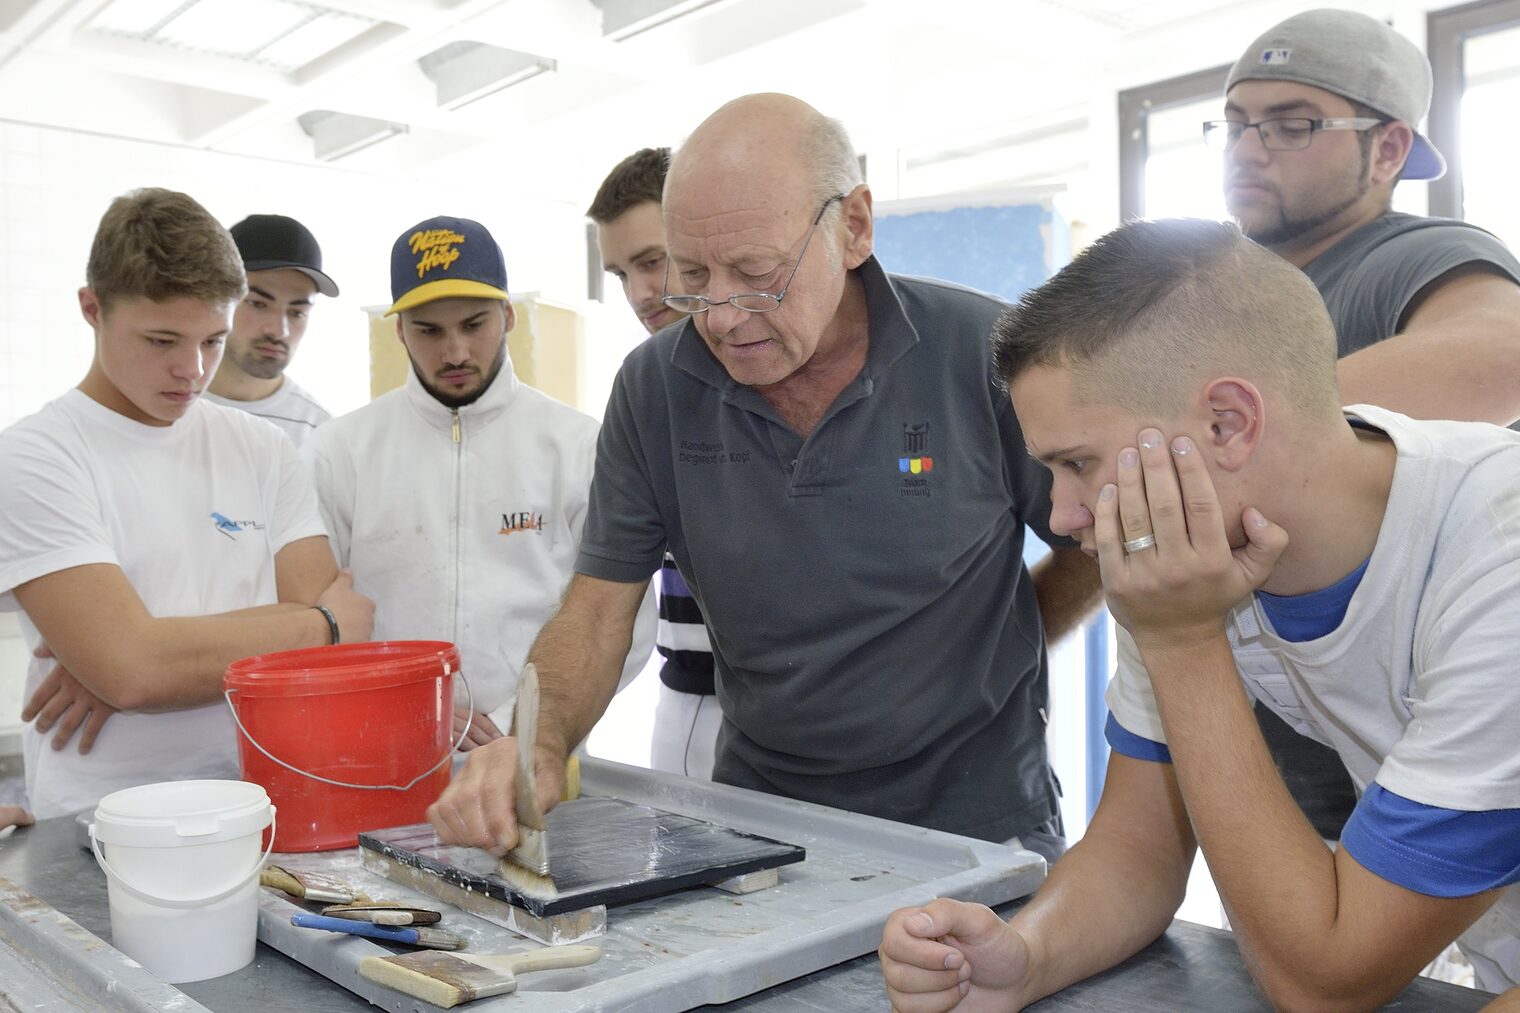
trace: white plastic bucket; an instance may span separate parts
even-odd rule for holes
[[[188,780],[139,786],[114,792],[99,801],[89,832],[95,856],[107,877],[113,944],[169,984],[206,980],[236,971],[252,961],[256,944],[259,873],[269,852],[260,850],[261,832],[273,823],[275,812],[264,789],[255,783],[226,780]]]

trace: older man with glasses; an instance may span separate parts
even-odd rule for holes
[[[668,544],[709,622],[724,720],[714,777],[717,781],[991,840],[1014,839],[1054,859],[1063,849],[1056,788],[1045,752],[1046,643],[1075,628],[1098,600],[1094,561],[1049,531],[1049,478],[1028,454],[1010,403],[993,381],[986,345],[1002,302],[944,283],[889,276],[872,255],[872,199],[844,129],[793,97],[758,94],[730,102],[697,128],[671,165],[663,202],[669,258],[667,304],[692,316],[659,332],[624,361],[606,413],[577,577],[531,653],[544,685],[537,744],[539,798],[558,798],[564,758],[601,714],[611,695],[635,605]],[[501,851],[515,843],[511,742],[478,749],[431,815],[443,840]],[[1026,524],[1059,547],[1030,576],[1021,559]]]
[[[1392,193],[1399,179],[1432,180],[1445,172],[1443,157],[1416,128],[1431,106],[1431,66],[1418,48],[1380,20],[1352,11],[1324,9],[1299,13],[1274,26],[1250,44],[1232,68],[1226,84],[1225,119],[1204,123],[1205,139],[1224,153],[1226,204],[1246,235],[1303,270],[1320,290],[1337,332],[1342,402],[1377,404],[1414,417],[1513,423],[1520,414],[1520,264],[1499,239],[1468,223],[1391,211]],[[1343,765],[1329,748],[1298,734],[1263,705],[1257,705],[1258,719],[1289,789],[1323,837],[1337,839],[1357,800]]]

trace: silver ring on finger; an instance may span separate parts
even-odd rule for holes
[[[1155,546],[1156,540],[1153,533],[1149,533],[1140,537],[1122,542],[1126,554],[1131,554],[1151,548]]]

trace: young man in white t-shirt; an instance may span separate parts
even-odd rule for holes
[[[1520,970],[1520,755],[1514,746],[1520,647],[1520,435],[1481,423],[1423,422],[1370,406],[1339,407],[1333,327],[1311,282],[1289,264],[1218,222],[1134,222],[1105,237],[999,321],[992,341],[999,375],[1007,381],[1030,452],[1054,472],[1052,530],[1075,537],[1101,564],[1109,606],[1121,625],[1118,670],[1108,692],[1112,754],[1101,802],[1085,837],[1066,854],[1035,898],[1006,924],[987,908],[943,899],[892,915],[880,947],[887,986],[897,1011],[1015,1009],[1126,959],[1165,930],[1183,896],[1196,845],[1202,845],[1248,967],[1274,1007],[1365,1010],[1384,1004],[1455,938],[1488,989],[1512,986]],[[1361,796],[1336,850],[1325,845],[1286,790],[1253,719],[1253,700],[1338,752]]]
[[[206,392],[206,400],[262,417],[284,431],[298,446],[332,415],[286,373],[305,334],[316,294],[335,298],[339,291],[335,282],[322,270],[322,253],[314,236],[302,223],[286,216],[256,213],[229,228],[247,273],[247,293],[238,305],[226,343],[226,352]]]
[[[27,793],[38,817],[86,809],[111,790],[163,780],[238,776],[235,733],[221,691],[227,664],[253,654],[369,638],[373,606],[339,573],[323,529],[313,489],[290,441],[260,419],[201,401],[245,286],[242,263],[228,233],[193,199],[171,191],[147,188],[117,199],[104,215],[92,246],[80,307],[95,336],[94,361],[80,385],[0,435],[0,607],[20,611],[23,634],[36,655],[26,676],[30,712],[46,711],[62,727],[87,723],[99,734],[89,752],[49,746],[35,725],[24,730]]]

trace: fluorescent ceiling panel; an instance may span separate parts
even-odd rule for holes
[[[379,22],[370,19],[341,12],[328,11],[259,51],[256,58],[261,62],[271,64],[282,69],[294,70],[356,38]]]
[[[112,0],[88,23],[91,30],[124,36],[142,41],[293,70],[345,44],[378,23],[373,19],[332,10],[298,0]]]
[[[154,40],[194,50],[235,54],[248,58],[275,40],[287,34],[312,17],[314,12],[302,5],[279,0],[201,0],[165,24],[154,36]]]
[[[139,36],[144,36],[166,21],[181,8],[185,6],[185,0],[114,0],[102,8],[89,23],[89,29],[107,32]]]

